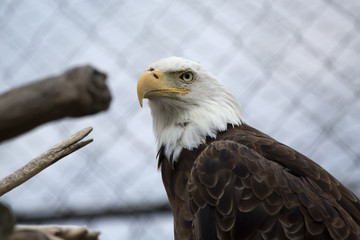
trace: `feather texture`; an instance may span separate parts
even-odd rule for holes
[[[244,124],[233,128],[230,124],[227,131],[219,132],[216,139],[208,138],[206,143],[191,151],[183,150],[173,169],[165,154],[160,149],[159,160],[163,179],[174,214],[175,224],[175,239],[360,239],[360,203],[354,194],[316,163],[289,147],[280,143],[250,126]],[[203,228],[206,219],[213,219],[217,224],[209,226],[217,231],[210,231],[217,236],[210,237],[201,231],[194,234],[194,229]]]

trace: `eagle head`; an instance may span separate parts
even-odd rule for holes
[[[191,150],[206,142],[206,137],[216,138],[217,132],[226,130],[228,124],[239,125],[242,123],[242,119],[238,102],[236,98],[228,88],[207,70],[199,64],[179,57],[169,57],[161,60],[153,64],[143,73],[139,79],[137,87],[137,92],[140,105],[142,106],[144,97],[148,99],[153,119],[153,125],[154,131],[157,141],[158,148],[164,147],[166,157],[170,160],[176,161],[180,153],[183,148]]]

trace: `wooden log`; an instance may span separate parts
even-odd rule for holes
[[[13,234],[10,236],[9,240],[98,240],[99,232],[94,231],[90,230],[85,227],[76,226],[56,225],[17,225]]]
[[[106,74],[102,73],[90,66],[81,66],[69,70],[58,76],[48,78],[8,91],[0,96],[0,141],[8,139],[30,130],[46,122],[66,117],[78,117],[96,113],[108,109],[111,99],[111,95],[106,83]]]

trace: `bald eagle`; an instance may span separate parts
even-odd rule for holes
[[[176,240],[189,239],[301,239],[360,239],[360,200],[346,187],[320,166],[302,154],[246,124],[243,120],[237,100],[229,89],[220,81],[202,66],[189,60],[170,56],[151,65],[140,77],[137,87],[138,98],[141,106],[144,98],[148,98],[153,120],[153,126],[158,146],[158,165],[161,170],[163,181],[174,217],[174,232]]]

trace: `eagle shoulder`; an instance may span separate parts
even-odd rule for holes
[[[187,191],[189,211],[193,214],[194,239],[245,239],[254,237],[261,239],[301,239],[313,237],[340,239],[360,239],[359,216],[359,204],[357,198],[348,190],[335,180],[335,186],[331,186],[333,177],[316,164],[300,155],[294,150],[265,137],[262,141],[273,141],[273,148],[267,147],[259,148],[257,141],[248,141],[248,147],[235,137],[230,141],[228,137],[220,136],[206,147],[196,159],[191,170],[187,186]],[[278,152],[274,148],[280,148],[279,151],[285,151],[287,156],[295,156],[293,161],[305,161],[305,166],[299,166],[298,162],[288,162],[276,156],[268,160],[271,151]],[[209,227],[213,229],[212,234],[217,236],[209,237]],[[254,138],[259,139],[259,132]],[[214,220],[209,223],[209,218]]]

